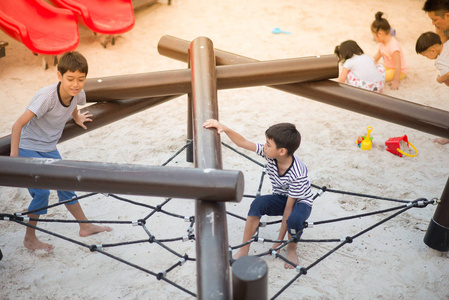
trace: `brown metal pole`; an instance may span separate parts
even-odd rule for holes
[[[419,130],[428,133],[447,138],[449,138],[449,112],[384,95],[368,91],[332,81],[328,80],[308,82],[271,86],[270,87],[335,106],[359,113]],[[160,54],[182,61],[188,60],[186,54],[189,46],[188,42],[184,40],[169,36],[165,36],[160,39],[158,46],[158,50]],[[257,61],[253,59],[241,56],[220,50],[215,49],[216,61],[217,65],[228,64],[236,64],[251,63]]]
[[[225,204],[205,201],[196,201],[195,214],[196,224],[197,288],[198,299],[231,299],[230,287],[229,258],[226,212]],[[213,130],[205,130],[202,125],[207,119],[218,118],[218,109],[216,83],[215,59],[212,42],[204,37],[200,37],[191,42],[190,54],[192,81],[193,125],[194,149],[194,160],[196,168],[205,168],[222,169],[222,162],[220,138]]]
[[[104,193],[111,193],[196,199],[212,201],[240,201],[243,195],[243,175],[237,171],[226,171],[222,170],[151,166],[130,164],[119,164],[47,159],[12,157],[0,157],[0,186],[7,186],[64,190],[71,190]]]
[[[187,142],[190,142],[189,146],[186,149],[186,161],[193,164],[193,115],[192,117],[193,112],[192,97],[192,93],[188,93],[187,95],[188,99],[187,114]],[[188,55],[188,67],[190,70],[190,50],[189,48]]]
[[[424,239],[424,243],[431,248],[440,251],[445,252],[449,252],[449,177],[448,179],[437,207],[429,225]]]
[[[97,103],[82,109],[81,112],[88,111],[93,115],[93,121],[86,124],[87,130],[83,129],[72,120],[66,123],[62,136],[59,142],[62,142],[91,131],[147,109],[148,108],[158,105],[175,98],[179,96],[167,96],[163,97],[150,97],[138,99],[103,102]],[[10,135],[0,138],[0,156],[9,156],[11,139]]]
[[[232,265],[232,280],[233,300],[264,300],[268,299],[268,267],[265,261],[258,257],[254,256],[243,256],[236,260]]]
[[[265,85],[285,84],[294,82],[313,81],[338,77],[338,63],[335,55],[324,55],[317,57],[308,57],[278,60],[260,62],[249,64],[222,66],[218,67],[216,71],[218,89],[226,89]],[[88,102],[129,99],[144,97],[187,94],[191,92],[191,77],[190,70],[186,69],[127,75],[114,76],[88,79],[84,87]]]

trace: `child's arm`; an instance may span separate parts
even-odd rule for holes
[[[399,51],[395,51],[392,56],[393,56],[393,58],[395,66],[395,73],[394,78],[390,85],[390,87],[394,90],[398,89],[399,88],[399,84],[401,72],[401,60],[400,53]]]
[[[203,127],[207,129],[211,128],[215,128],[217,129],[217,133],[219,134],[223,132],[231,139],[231,141],[239,147],[255,152],[257,148],[255,143],[251,142],[247,140],[242,136],[238,133],[232,130],[226,126],[214,119],[211,119],[206,121],[203,125]]]
[[[72,118],[74,119],[75,123],[84,129],[88,129],[87,128],[84,124],[84,122],[87,122],[92,121],[91,116],[92,118],[92,114],[88,114],[90,113],[88,111],[81,113],[76,107],[72,114]]]
[[[347,82],[346,81],[347,76],[349,73],[351,71],[346,68],[342,67],[341,72],[338,78],[338,82],[343,83]]]
[[[436,80],[437,80],[438,83],[446,83],[444,84],[449,85],[449,72],[445,73],[447,74],[442,75],[438,75]]]
[[[284,209],[284,213],[283,213],[281,226],[278,237],[278,240],[283,240],[287,231],[287,220],[289,217],[293,209],[296,199],[292,198],[289,196],[287,200],[286,205]]]
[[[19,118],[14,124],[12,128],[11,135],[10,157],[18,157],[18,153],[21,134],[21,132],[23,128],[35,115],[31,110],[27,109]]]
[[[381,57],[381,53],[379,49],[376,54],[375,54],[373,58],[374,58],[374,63],[377,64]]]

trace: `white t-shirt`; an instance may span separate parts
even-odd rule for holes
[[[439,70],[441,76],[449,72],[449,40],[443,44],[443,49],[439,56],[436,59],[434,63],[436,68]]]
[[[365,54],[355,55],[344,62],[343,67],[347,69],[352,72],[354,76],[358,79],[364,80],[366,82],[375,82],[382,81],[383,79],[376,66],[373,58]]]
[[[59,83],[57,83],[43,88],[35,94],[27,108],[36,115],[23,127],[19,147],[23,149],[31,150],[41,152],[50,152],[56,150],[56,146],[63,132],[66,122],[72,118],[72,113],[77,107],[77,105],[84,105],[86,102],[86,97],[83,89],[78,95],[73,97],[69,106],[63,105],[59,94]]]

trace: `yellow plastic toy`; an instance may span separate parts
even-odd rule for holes
[[[361,141],[360,148],[363,150],[370,150],[372,147],[372,142],[370,138],[370,134],[373,129],[370,125],[368,128],[367,126],[367,134],[364,140]]]

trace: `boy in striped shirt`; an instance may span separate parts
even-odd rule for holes
[[[252,203],[246,221],[243,237],[243,243],[249,241],[256,232],[262,215],[277,216],[282,216],[282,222],[277,240],[283,240],[287,232],[289,237],[295,236],[299,239],[301,235],[304,223],[310,215],[312,207],[313,197],[307,168],[304,164],[294,153],[299,147],[301,140],[301,136],[294,125],[290,123],[281,123],[273,125],[266,130],[266,144],[258,144],[248,141],[241,135],[216,120],[209,120],[204,123],[204,128],[215,128],[218,134],[223,132],[238,146],[247,150],[255,152],[267,160],[267,170],[272,186],[272,194],[256,197]],[[297,265],[299,260],[296,253],[297,243],[288,243],[287,248],[287,259]],[[250,244],[246,244],[232,257],[236,259],[249,254]],[[291,264],[285,263],[285,269],[294,269]],[[273,250],[281,244],[278,243],[273,245]]]

